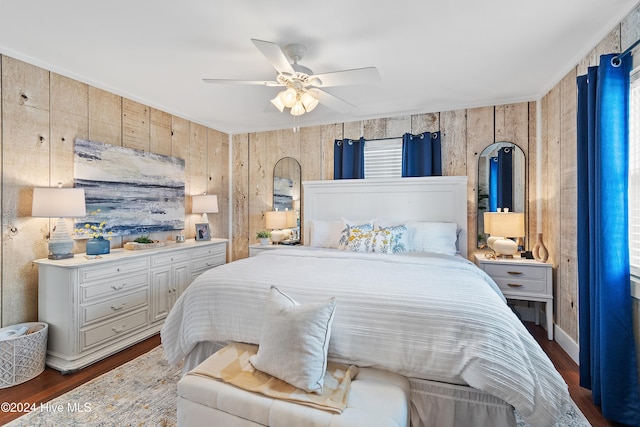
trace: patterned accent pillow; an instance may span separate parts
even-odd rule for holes
[[[408,230],[406,226],[402,224],[385,227],[380,227],[380,231],[390,232],[391,238],[391,252],[396,253],[407,252],[409,244],[409,237]]]
[[[338,247],[338,249],[344,250],[348,250],[348,247],[351,237],[352,230],[358,233],[364,233],[373,231],[373,222],[364,223],[357,225],[351,225],[347,222],[345,227],[342,231]]]
[[[387,230],[378,230],[364,231],[357,229],[351,230],[347,248],[347,250],[351,252],[365,252],[388,253],[392,253],[392,247],[393,235],[391,231]]]

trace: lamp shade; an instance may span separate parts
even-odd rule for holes
[[[286,227],[288,228],[292,228],[297,226],[297,212],[294,210],[288,210],[290,211],[286,211],[287,223]]]
[[[524,237],[524,213],[506,212],[484,212],[484,230],[492,236],[509,237]]]
[[[287,211],[269,211],[265,213],[265,228],[272,230],[277,230],[282,229],[287,227]]]
[[[33,217],[52,217],[56,218],[67,217],[82,217],[86,215],[86,209],[84,189],[76,188],[63,188],[59,187],[47,188],[41,188],[37,187],[33,189],[32,214]]]
[[[196,195],[192,197],[192,213],[218,213],[218,206],[217,195],[205,195]]]

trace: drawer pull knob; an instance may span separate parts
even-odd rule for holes
[[[126,304],[127,303],[122,303],[121,305],[116,307],[117,306],[111,305],[111,309],[115,311],[118,311],[124,308]]]
[[[524,285],[520,284],[508,283],[507,285],[511,287],[520,287]]]
[[[113,331],[117,334],[123,332],[125,330],[126,326],[125,324],[122,324],[122,327],[119,329],[118,329],[115,327],[112,328]]]
[[[511,275],[519,275],[523,274],[522,272],[514,271],[508,271],[507,273]]]
[[[126,285],[126,281],[119,286],[115,285],[110,286],[113,288],[111,289],[118,290],[123,289]]]

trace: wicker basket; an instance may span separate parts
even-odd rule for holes
[[[48,327],[47,323],[37,322],[32,322],[28,323],[23,323],[0,329],[0,335],[5,335],[6,331],[17,330],[23,327],[29,328],[27,334],[15,337],[10,337],[0,341],[0,388],[7,388],[27,381],[37,376],[45,370],[45,364],[47,347]]]

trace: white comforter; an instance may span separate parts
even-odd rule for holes
[[[259,344],[263,306],[272,284],[302,303],[316,301],[335,296],[337,301],[329,350],[329,358],[362,366],[372,366],[400,373],[406,376],[469,385],[501,398],[515,407],[532,426],[551,426],[570,400],[565,383],[546,355],[506,304],[504,298],[492,280],[472,263],[459,257],[439,256],[402,256],[382,254],[359,254],[340,251],[326,251],[303,248],[272,251],[212,269],[198,277],[178,300],[169,315],[162,330],[162,341],[167,359],[173,364],[181,360],[201,341],[234,341]]]

